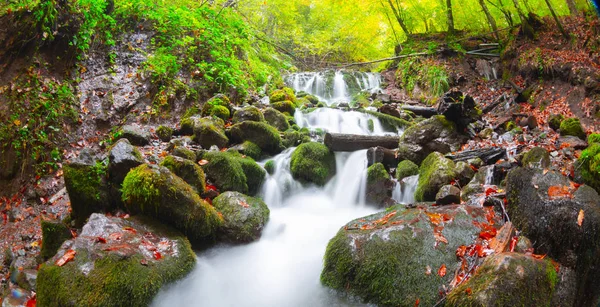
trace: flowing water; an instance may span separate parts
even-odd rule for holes
[[[367,158],[365,150],[348,153],[336,153],[337,175],[324,187],[304,186],[293,179],[289,170],[290,158],[294,148],[290,148],[275,157],[275,172],[267,177],[260,195],[271,210],[269,221],[259,241],[250,244],[235,246],[223,245],[199,253],[197,266],[187,278],[162,291],[154,302],[154,306],[213,306],[217,307],[236,306],[359,306],[363,304],[340,297],[320,284],[319,278],[323,263],[323,257],[328,242],[342,226],[354,219],[379,211],[365,203]],[[327,131],[360,134],[374,134],[399,133],[395,131],[385,131],[373,116],[357,112],[346,112],[327,108],[322,108],[307,115],[298,110],[296,119],[300,126],[312,129],[322,129]],[[301,73],[289,76],[290,84],[297,90],[305,90],[312,94],[323,94],[320,73]],[[377,76],[365,75],[359,79],[367,90],[371,86],[380,86]],[[332,91],[332,99],[349,99],[349,93],[340,89]],[[374,120],[374,128],[369,131],[367,123],[370,118]],[[407,190],[405,198],[412,197]],[[312,76],[312,81],[308,82],[308,76]]]

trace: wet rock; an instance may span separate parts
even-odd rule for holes
[[[456,169],[455,167],[456,178],[460,186],[463,186],[469,183],[475,175],[475,172],[468,163],[464,162],[460,161],[462,162],[456,162]]]
[[[455,274],[449,273],[442,277],[435,273],[442,265],[447,266],[447,272],[453,272],[460,267],[460,262],[456,260],[455,250],[460,246],[471,244],[472,237],[478,235],[481,229],[475,226],[474,222],[486,222],[484,208],[457,206],[406,208],[402,205],[396,205],[376,214],[351,221],[339,230],[336,236],[329,242],[324,259],[324,266],[321,276],[322,283],[331,288],[357,296],[367,302],[383,306],[413,306],[418,299],[422,306],[434,306],[439,299],[439,291],[442,286],[450,283]],[[449,221],[443,224],[441,233],[448,243],[436,241],[434,230],[437,226],[429,217],[437,215],[449,217]],[[427,275],[427,268],[434,272]]]
[[[223,221],[214,208],[198,196],[190,185],[164,167],[152,166],[145,164],[130,171],[123,182],[122,195],[126,208],[133,214],[141,214],[152,217],[183,232],[192,240],[199,243],[211,242],[215,238],[216,231]]]
[[[268,123],[272,126],[276,128],[280,131],[284,131],[289,130],[290,126],[284,114],[277,110],[272,108],[267,108],[264,112],[264,117],[267,122]]]
[[[453,185],[444,185],[437,193],[435,198],[436,204],[441,205],[456,204],[460,204],[461,200],[460,196],[461,192],[461,190],[457,187]]]
[[[553,298],[556,289],[561,280],[552,262],[546,259],[540,260],[529,255],[514,253],[502,253],[489,256],[470,279],[453,290],[447,297],[446,306],[555,306]],[[559,306],[572,306],[572,301],[567,304]]]
[[[169,143],[167,150],[172,150],[176,147],[179,146],[186,147],[190,144],[192,143],[192,138],[188,136],[182,136],[184,137],[180,137],[172,139]]]
[[[560,125],[560,135],[563,136],[575,136],[583,140],[587,139],[586,138],[586,134],[578,118],[569,118],[564,120],[563,120]]]
[[[440,100],[438,107],[438,114],[444,115],[446,119],[455,123],[459,131],[463,131],[469,124],[478,120],[481,116],[481,111],[476,108],[477,107],[474,99],[470,96],[466,95],[459,91],[452,91],[445,94]]]
[[[587,148],[588,144],[587,142],[577,137],[573,136],[563,136],[565,137],[560,137],[556,142],[556,147],[561,149],[566,148],[572,148],[578,150],[582,150],[586,148]]]
[[[128,139],[131,144],[137,146],[146,146],[150,143],[151,136],[149,131],[136,125],[127,125],[122,127],[121,133],[121,137]]]
[[[558,172],[552,171],[547,172],[537,169],[517,168],[508,174],[506,187],[508,204],[507,211],[513,223],[526,236],[534,242],[536,253],[546,254],[556,260],[563,265],[574,269],[577,276],[577,297],[574,306],[589,306],[596,305],[600,297],[600,281],[596,277],[600,272],[600,260],[596,255],[600,254],[600,200],[597,193],[593,189],[582,186],[573,192],[574,187],[568,179]],[[584,215],[580,226],[578,221],[580,213]]]
[[[401,115],[398,109],[392,106],[393,105],[386,104],[378,109],[378,112],[392,116],[400,118]]]
[[[313,142],[300,144],[294,151],[291,157],[290,168],[293,177],[298,180],[309,183],[313,183],[317,185],[323,186],[329,179],[335,175],[336,170],[336,166],[334,153],[327,148],[324,144]]]
[[[269,160],[264,164],[264,168],[267,172],[268,174],[273,175],[275,172],[276,168],[276,164],[274,160]]]
[[[273,102],[271,104],[272,108],[273,108],[285,114],[286,113],[293,116],[295,112],[296,108],[296,107],[292,101],[285,100],[287,101]]]
[[[43,306],[147,306],[162,287],[184,277],[195,267],[195,255],[188,240],[178,232],[145,218],[137,217],[126,220],[94,213],[78,237],[66,242],[55,256],[40,267],[37,282],[37,304]],[[68,258],[69,253],[74,253],[74,257],[61,266],[55,263]]]
[[[230,101],[228,97],[222,94],[218,94],[213,97],[204,103],[201,109],[201,115],[205,117],[210,117],[215,116],[223,120],[227,120],[231,115],[232,107]]]
[[[283,146],[287,148],[297,146],[303,143],[307,143],[311,142],[311,138],[308,130],[302,129],[299,131],[297,131],[289,129],[289,130],[285,131],[283,135],[282,142]]]
[[[203,118],[191,118],[194,122],[194,126],[193,131],[194,132],[193,139],[196,143],[207,149],[214,145],[218,146],[219,148],[223,148],[227,146],[229,140],[225,133],[224,128],[224,121],[218,118],[208,117]]]
[[[382,163],[376,163],[367,168],[367,191],[366,198],[367,202],[380,206],[384,207],[389,204],[394,204],[394,202],[391,198],[394,185],[393,181],[390,180],[390,176]]]
[[[419,172],[419,166],[409,160],[404,160],[399,163],[396,169],[396,179],[400,181],[401,180],[407,177],[417,175]]]
[[[494,166],[492,165],[490,166],[485,166],[478,169],[478,171],[472,179],[467,185],[462,188],[461,193],[461,199],[468,202],[473,197],[483,193],[485,188],[484,185],[493,185],[493,178]]]
[[[236,111],[233,116],[232,121],[234,124],[239,123],[245,121],[252,121],[263,122],[265,119],[263,115],[258,108],[257,108],[253,106],[249,106],[247,107],[246,107]]]
[[[247,156],[248,156],[256,160],[260,159],[262,155],[262,151],[260,147],[259,147],[255,144],[249,141],[246,141],[241,144],[239,144],[229,148],[228,151],[235,151]]]
[[[219,231],[219,237],[228,242],[241,243],[247,243],[259,239],[266,223],[268,222],[270,212],[266,204],[259,198],[250,197],[238,192],[233,192],[229,191],[221,194],[213,200],[213,205],[223,216],[224,222]]]
[[[174,129],[171,128],[166,126],[161,125],[156,129],[156,133],[160,140],[164,142],[169,142],[174,132]]]
[[[398,153],[398,158],[402,160],[410,160],[419,165],[430,153],[435,152],[446,153],[458,151],[462,143],[466,142],[466,137],[457,132],[455,124],[447,119],[443,116],[435,116],[408,128],[404,133],[400,139]]]
[[[109,150],[109,157],[108,172],[110,181],[118,186],[120,186],[128,172],[132,169],[144,163],[144,161],[141,154],[136,147],[132,146],[127,139],[121,139]]]
[[[72,236],[69,227],[60,221],[49,221],[41,220],[42,238],[43,242],[40,253],[43,259],[46,260],[54,256],[64,241],[65,241],[73,237]]]
[[[282,141],[278,131],[267,123],[246,121],[232,126],[227,133],[232,142],[241,143],[245,141],[249,141],[257,145],[265,152],[272,154],[278,154],[283,148]]]
[[[521,161],[522,165],[526,167],[544,169],[549,168],[551,164],[550,160],[550,156],[547,150],[541,147],[534,147],[526,153],[523,157]]]
[[[198,159],[196,159],[196,154],[194,151],[183,146],[176,146],[172,151],[172,155],[178,157],[189,160],[194,162]]]
[[[200,166],[194,162],[194,161],[173,156],[167,156],[160,165],[169,169],[173,173],[181,178],[193,188],[195,192],[201,195],[205,192],[205,176],[204,172]]]
[[[429,155],[423,162],[419,169],[419,180],[415,195],[416,201],[434,201],[437,193],[445,185],[450,184],[452,180],[456,177],[455,169],[456,169],[455,163],[452,160],[445,158],[441,153],[435,152]]]
[[[246,194],[254,195],[257,193],[265,179],[266,175],[266,171],[250,157],[243,157],[239,153],[233,152],[221,152],[209,151],[201,154],[200,158],[209,162],[202,166],[208,179],[221,191],[235,191]]]

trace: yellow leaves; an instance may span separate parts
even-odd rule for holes
[[[13,122],[14,125],[20,127],[21,125],[21,121],[19,119],[15,119]]]

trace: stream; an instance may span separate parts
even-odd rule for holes
[[[267,177],[259,195],[270,208],[270,219],[260,239],[250,244],[237,246],[221,245],[199,253],[196,267],[190,275],[181,281],[161,291],[155,300],[153,306],[349,306],[364,306],[360,303],[347,298],[339,297],[336,293],[321,285],[319,278],[322,269],[324,253],[328,242],[342,226],[353,219],[371,214],[381,210],[365,204],[367,159],[365,150],[348,153],[336,152],[337,174],[324,187],[304,186],[292,178],[289,167],[292,152],[296,148],[290,148],[272,158],[276,163],[275,172]],[[343,73],[338,71],[325,73],[299,73],[288,76],[286,82],[297,91],[304,91],[317,96],[328,104],[350,101],[353,89],[379,91],[380,77],[375,73]],[[385,131],[376,118],[359,112],[321,108],[307,114],[296,111],[296,121],[299,126],[333,132],[369,135],[397,134],[399,131]],[[398,183],[393,198],[399,202],[411,202],[416,184],[415,178],[408,177],[404,183]],[[368,119],[374,119],[374,128],[371,133],[368,128]],[[350,79],[355,85],[348,84]],[[333,74],[333,78],[326,79]]]

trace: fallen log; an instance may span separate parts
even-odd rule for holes
[[[324,143],[331,151],[355,151],[380,146],[386,148],[398,148],[399,136],[376,136],[356,135],[346,134],[326,133],[324,139]]]
[[[506,149],[499,147],[489,147],[487,148],[478,149],[472,150],[464,151],[452,154],[447,154],[446,157],[456,162],[461,161],[466,161],[475,158],[479,158],[487,165],[495,164],[498,160],[506,158]]]
[[[377,147],[369,148],[367,152],[368,167],[376,163],[381,163],[387,168],[394,168],[398,166],[399,160],[397,157],[397,150],[393,149],[384,148],[384,147],[379,146]]]
[[[409,105],[402,105],[401,108],[403,110],[409,111],[414,113],[415,115],[422,116],[426,118],[428,118],[437,115],[438,113],[436,109],[432,107],[413,106]]]

